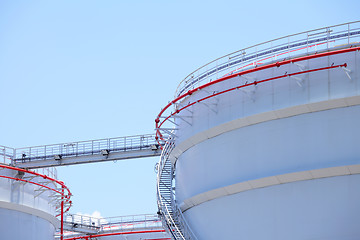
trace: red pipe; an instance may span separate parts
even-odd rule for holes
[[[63,240],[64,238],[63,234],[64,232],[64,227],[63,229],[64,223],[64,189],[62,186],[62,190],[61,205],[61,220],[60,235],[60,239]]]
[[[84,236],[69,238],[63,239],[65,240],[69,240],[86,239],[90,239],[98,237],[112,236],[119,235],[135,234],[148,233],[154,233],[165,232],[165,230],[145,230],[143,231],[138,231],[122,232],[112,233],[96,234],[88,236]]]
[[[188,107],[196,103],[196,101],[178,110],[174,113],[172,113],[167,117],[160,123],[160,118],[165,111],[173,104],[197,91],[207,87],[229,79],[239,76],[266,69],[274,67],[279,67],[283,65],[317,58],[329,56],[344,53],[355,51],[359,51],[360,47],[353,47],[355,48],[350,48],[322,53],[316,53],[312,55],[297,58],[288,60],[285,60],[278,62],[266,65],[256,67],[252,69],[249,69],[237,74],[233,75],[226,76],[205,84],[191,90],[179,96],[166,105],[160,112],[155,120],[156,130],[156,138],[160,146],[161,146],[159,138],[164,140],[162,135],[159,129],[163,124],[166,121],[172,116],[178,113]],[[253,85],[254,83],[250,84],[244,85],[242,87]],[[309,72],[310,71],[305,71],[297,74]],[[265,82],[263,80],[255,83]]]
[[[345,67],[347,66],[346,63],[341,65],[336,65],[328,67],[326,67],[315,69],[303,71],[295,73],[288,74],[282,75],[275,77],[259,81],[255,81],[255,82],[237,86],[226,90],[215,93],[206,97],[200,99],[187,105],[182,108],[178,109],[175,113],[173,113],[166,118],[165,119],[160,125],[160,126],[168,119],[172,116],[185,109],[188,107],[205,100],[221,94],[235,90],[241,88],[253,85],[257,85],[257,84],[265,82],[282,78],[296,75],[313,72],[318,71],[335,68],[340,67]]]
[[[41,184],[27,180],[22,179],[18,178],[11,177],[2,175],[0,175],[1,178],[5,178],[14,180],[19,181],[20,181],[36,185],[42,187],[43,187],[58,193],[61,194],[61,192],[49,187],[42,184]]]
[[[55,182],[66,189],[68,193],[67,195],[71,196],[71,192],[70,191],[63,182],[53,178],[49,177],[46,175],[38,173],[25,169],[14,167],[6,165],[1,165],[0,167],[9,169],[19,171],[30,174],[39,176],[45,179],[48,179],[54,182]]]
[[[183,110],[197,103],[218,95],[237,89],[253,85],[257,85],[257,84],[273,80],[290,76],[302,74],[311,72],[329,69],[340,67],[346,67],[346,63],[342,65],[338,65],[327,67],[309,70],[299,72],[290,74],[287,74],[271,78],[259,81],[255,81],[255,82],[242,85],[229,89],[216,93],[200,99],[185,106],[179,109],[174,113],[172,113],[167,117],[160,123],[159,127],[161,127],[163,123],[169,119],[171,117]]]
[[[50,190],[60,194],[62,195],[62,192],[59,191],[55,189],[49,187],[45,185],[41,184],[31,181],[18,178],[11,177],[2,175],[0,175],[0,178],[4,178],[13,180],[20,181],[36,185],[41,187],[46,188]],[[69,201],[70,197],[70,195],[67,195],[63,197],[67,200],[65,201],[71,205],[63,212],[67,212],[70,208],[73,202]],[[60,215],[60,214],[56,216],[56,217]],[[2,165],[1,167],[3,167]]]

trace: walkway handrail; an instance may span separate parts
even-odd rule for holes
[[[0,163],[11,164],[15,153],[15,150],[16,149],[5,146],[0,145]]]
[[[131,215],[112,217],[108,217],[104,218],[100,217],[93,217],[88,215],[76,214],[67,214],[64,218],[65,226],[67,231],[65,235],[66,239],[90,239],[102,236],[107,236],[129,234],[129,232],[134,233],[146,232],[150,233],[155,232],[165,232],[161,220],[157,214],[145,214]],[[55,236],[57,240],[60,237],[58,232]],[[88,235],[82,236],[85,232]]]
[[[90,228],[97,228],[98,232],[102,232],[117,229],[122,229],[127,230],[132,229],[152,227],[160,227],[161,225],[158,215],[154,214],[150,214],[132,215],[122,216],[103,218],[94,217],[86,215],[76,214],[67,214],[65,217],[65,222],[69,224],[77,224],[81,226],[86,226]]]
[[[155,134],[145,134],[143,135],[129,136],[121,137],[100,139],[65,143],[36,146],[20,148],[15,148],[14,159],[15,163],[20,162],[35,160],[42,160],[53,159],[57,155],[60,157],[74,157],[86,155],[92,155],[101,153],[102,150],[107,150],[111,152],[122,152],[146,149],[158,144],[155,140]]]
[[[350,44],[354,39],[360,35],[360,21],[356,21],[347,23],[325,27],[299,33],[278,38],[251,46],[220,57],[200,67],[191,73],[182,80],[177,88],[175,95],[175,98],[179,96],[185,92],[198,86],[204,81],[210,82],[234,72],[228,70],[238,67],[238,70],[243,69],[246,67],[255,66],[265,63],[263,62],[275,61],[278,59],[289,58],[295,55],[304,54],[308,53],[309,49],[314,49],[315,51],[319,51],[328,49],[336,43],[337,45],[344,44]]]

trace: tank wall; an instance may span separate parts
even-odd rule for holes
[[[39,186],[33,184],[25,183],[4,178],[0,178],[0,201],[8,202],[10,203],[22,205],[43,211],[53,215],[55,215],[55,211],[54,202],[50,203],[51,200],[50,195],[53,192],[47,191],[39,195]],[[18,172],[12,170],[6,169],[1,170],[2,174],[11,177],[16,177]],[[35,178],[31,181],[38,182],[38,178]],[[30,176],[27,174],[25,174],[25,178]],[[54,186],[49,185],[50,188]],[[34,196],[38,195],[40,196],[34,197]]]
[[[359,206],[360,196],[360,189],[358,185],[360,181],[360,175],[351,175],[290,183],[243,192],[209,201],[187,210],[184,214],[199,240],[204,239],[208,240],[217,239],[245,239],[252,240],[265,239],[302,240],[306,239],[349,240],[359,239],[360,231],[358,224],[360,220],[360,210]]]
[[[0,239],[15,240],[20,239],[45,240],[54,239],[55,228],[59,222],[55,217],[55,209],[54,202],[50,196],[54,192],[48,191],[42,192],[39,186],[29,183],[4,178],[0,178]],[[46,185],[45,180],[41,178],[30,178],[34,175],[26,174],[23,176],[19,175],[18,171],[6,169],[2,169],[0,174],[5,176],[24,179]],[[47,186],[53,187],[50,182]]]
[[[192,116],[191,121],[192,126],[180,119],[176,119],[180,129],[177,133],[177,145],[192,136],[211,128],[230,121],[259,113],[272,111],[298,105],[358,95],[360,94],[360,86],[359,69],[360,55],[357,51],[344,54],[341,54],[299,62],[303,69],[306,70],[319,68],[347,63],[350,70],[351,81],[347,76],[343,70],[339,68],[298,75],[297,75],[302,81],[287,77],[264,83],[259,84],[255,87],[251,86],[238,90],[232,91],[204,101],[207,105],[200,103],[195,104],[189,108],[194,113],[192,114],[185,110],[179,113],[180,116]],[[254,72],[246,75],[247,78],[243,77],[237,77],[209,87],[193,94],[181,102],[180,107],[210,94],[244,84],[244,83],[262,80],[288,73],[300,72],[301,70],[298,65],[293,64],[289,64],[278,67]]]
[[[345,98],[360,95],[359,52],[352,52],[300,62],[300,66],[292,64],[254,72],[243,77],[238,77],[196,92],[182,102],[180,107],[214,93],[250,82],[257,81],[304,70],[320,68],[347,63],[347,68],[351,70],[349,79],[344,70],[339,68],[297,75],[297,79],[288,77],[229,92],[193,105],[189,111],[181,111],[180,116],[191,116],[191,125],[177,117],[178,130],[175,149],[172,154],[176,169],[176,201],[179,206],[186,200],[196,195],[233,184],[289,173],[340,166],[360,164],[360,130],[359,126],[360,112],[360,105],[337,105],[304,113],[295,110],[293,115],[227,129],[225,125],[234,120],[239,121],[261,113],[275,113],[281,109],[292,109],[296,106],[309,106],[314,103],[329,104],[330,100],[338,99],[346,102]],[[359,220],[360,175],[332,177],[290,183],[250,190],[223,197],[216,197],[187,209],[184,213],[186,220],[199,239],[342,239],[356,239],[360,232],[356,224]],[[221,129],[218,135],[206,136],[214,129]],[[196,141],[195,137],[205,135],[200,141]]]
[[[186,151],[177,159],[176,174],[176,196],[179,203],[186,199],[203,192],[241,182],[260,178],[294,172],[331,167],[356,164],[360,163],[360,149],[357,145],[360,141],[360,129],[359,125],[360,113],[360,106],[353,106],[306,114],[266,122],[237,129],[199,143]]]
[[[0,207],[0,239],[13,240],[25,239],[28,240],[49,240],[54,238],[55,227],[48,221],[42,218],[29,214],[13,210],[5,209]]]

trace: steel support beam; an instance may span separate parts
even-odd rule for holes
[[[148,149],[143,149],[139,150],[128,151],[116,152],[110,152],[107,156],[100,153],[91,155],[86,155],[70,157],[62,157],[61,160],[50,159],[44,160],[35,160],[24,162],[17,162],[16,165],[17,167],[31,169],[38,168],[53,167],[70,165],[90,163],[121,160],[137,158],[142,158],[149,157],[160,156],[161,151],[160,149],[156,150]]]

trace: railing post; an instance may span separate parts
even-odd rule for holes
[[[330,29],[328,28],[326,28],[326,39],[327,37],[326,41],[327,45],[327,51],[329,48],[329,41]]]
[[[307,45],[306,50],[307,48],[307,55],[309,51],[309,34],[307,31]]]
[[[3,150],[3,163],[5,163],[5,147],[1,150]]]
[[[15,164],[16,153],[16,149],[13,149],[13,155],[11,159],[11,165],[14,166]]]
[[[256,67],[257,63],[258,55],[258,48],[256,45],[255,50],[256,54],[255,57],[256,55],[254,63],[254,67]]]
[[[290,47],[290,37],[286,38],[288,39],[288,44],[287,49],[288,53],[288,57],[290,60],[290,49],[289,51]]]

